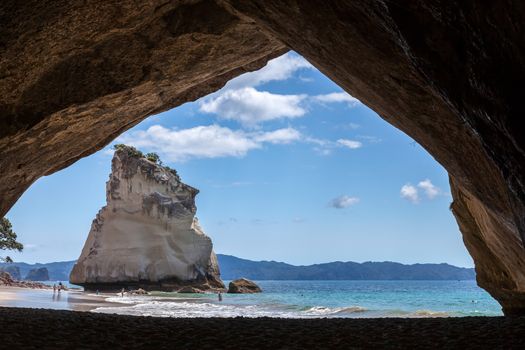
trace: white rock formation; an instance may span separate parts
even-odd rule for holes
[[[90,232],[81,254],[70,275],[70,282],[91,289],[108,289],[132,286],[152,289],[171,290],[184,285],[194,285],[202,288],[223,287],[216,257],[212,249],[212,241],[202,230],[195,215],[196,209],[194,200],[198,190],[183,183],[175,171],[157,164],[137,155],[134,149],[125,147],[115,152],[112,162],[112,172],[107,183],[107,205],[101,209],[93,221]]]

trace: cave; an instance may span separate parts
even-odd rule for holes
[[[500,302],[506,315],[525,315],[525,140],[518,121],[523,112],[524,88],[519,84],[525,76],[525,37],[523,27],[525,4],[518,1],[479,2],[475,1],[361,1],[343,2],[254,0],[249,2],[234,0],[172,1],[145,1],[140,6],[134,1],[7,1],[0,3],[0,180],[0,215],[4,215],[30,185],[40,177],[51,174],[102,148],[117,136],[147,117],[196,99],[217,90],[233,77],[262,67],[269,60],[291,50],[296,51],[341,87],[419,143],[448,171],[453,198],[451,208],[461,230],[465,244],[475,262],[478,284]]]

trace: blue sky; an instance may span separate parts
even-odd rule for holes
[[[166,164],[177,169],[183,181],[201,190],[197,198],[197,216],[208,235],[212,237],[216,252],[257,260],[275,260],[298,264],[307,264],[334,261],[396,261],[404,263],[429,262],[445,262],[461,266],[473,266],[453,217],[448,208],[451,200],[446,172],[424,149],[403,133],[388,124],[367,107],[341,89],[295,53],[289,53],[272,61],[260,71],[245,74],[229,82],[223,89],[199,100],[149,118],[119,137],[114,143],[132,144],[145,152],[156,151]],[[105,203],[105,183],[108,179],[112,152],[109,147],[79,161],[65,170],[40,179],[26,192],[7,215],[26,248],[23,253],[10,254],[16,261],[45,262],[77,259],[95,215]]]

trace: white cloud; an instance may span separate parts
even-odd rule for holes
[[[119,137],[116,142],[128,144],[137,147],[160,153],[168,161],[183,161],[194,158],[242,157],[252,150],[262,148],[264,143],[279,144],[284,144],[300,140],[301,134],[293,128],[286,128],[268,132],[257,132],[249,133],[239,130],[234,130],[216,125],[200,126],[183,130],[169,129],[159,125],[154,125],[146,130],[130,132]]]
[[[324,139],[320,139],[312,137],[307,137],[303,136],[302,141],[316,145],[313,148],[316,153],[323,156],[327,156],[332,154],[334,148],[342,147],[352,149],[357,149],[362,147],[364,145],[359,141],[347,139],[340,139],[336,141],[332,141]]]
[[[259,91],[251,87],[247,87],[236,90],[227,90],[217,96],[214,96],[207,100],[202,101],[200,107],[201,112],[216,114],[222,119],[235,120],[248,127],[254,127],[261,123],[266,121],[284,118],[296,118],[301,117],[306,113],[306,109],[301,106],[307,95],[281,95],[263,91]]]
[[[266,142],[274,144],[288,144],[294,141],[299,141],[302,137],[301,133],[297,130],[290,127],[284,128],[273,131],[261,133],[257,134],[254,138],[257,142]]]
[[[318,155],[323,156],[328,156],[332,154],[332,150],[328,148],[318,147],[314,147],[313,149]]]
[[[107,148],[101,151],[102,156],[103,155],[106,156],[110,156],[112,157],[114,153],[114,149],[112,148]]]
[[[251,181],[235,181],[233,182],[232,182],[224,184],[213,184],[212,187],[217,188],[230,188],[243,187],[255,185],[255,183]]]
[[[119,137],[119,141],[140,148],[145,148],[161,152],[167,155],[170,160],[174,161],[185,160],[191,158],[212,158],[230,156],[240,157],[245,155],[249,151],[253,149],[260,148],[260,144],[245,135],[245,133],[216,125],[200,126],[188,129],[178,130],[172,130],[159,125],[154,125],[144,131],[139,131]]]
[[[238,77],[233,79],[226,84],[224,89],[238,89],[246,87],[253,87],[272,81],[279,81],[286,80],[292,77],[295,72],[302,69],[314,69],[314,67],[302,57],[296,54],[288,53],[269,61],[267,65],[258,71],[246,73]]]
[[[336,141],[338,142],[337,143],[348,148],[353,149],[357,149],[362,147],[362,143],[359,141],[352,140],[348,139],[340,139]]]
[[[430,179],[426,179],[424,180],[419,182],[417,186],[423,190],[429,199],[433,199],[442,192],[440,189],[434,185],[432,183]]]
[[[299,80],[301,80],[303,82],[308,83],[316,81],[313,78],[309,77],[299,76]]]
[[[343,102],[347,103],[350,107],[358,106],[361,102],[359,100],[345,92],[333,92],[335,93],[331,93],[313,96],[313,99],[319,102],[324,103],[339,103]]]
[[[374,144],[379,143],[382,141],[381,138],[375,136],[365,135],[359,135],[355,137],[371,144]]]
[[[268,62],[266,66],[257,71],[244,74],[230,81],[219,91],[200,100],[200,112],[215,114],[221,119],[234,120],[246,127],[255,127],[264,122],[284,118],[296,118],[304,116],[307,112],[306,104],[311,101],[324,104],[335,103],[346,103],[350,106],[355,106],[361,102],[345,92],[335,92],[326,94],[311,96],[304,94],[294,94],[286,95],[257,90],[255,87],[268,82],[287,80],[294,76],[295,72],[304,69],[315,69],[312,65],[299,55],[292,53],[288,53]]]
[[[351,197],[347,195],[343,195],[333,199],[329,202],[329,206],[338,209],[342,209],[357,204],[360,200],[359,198],[355,197]]]
[[[403,186],[402,187],[400,191],[401,197],[408,200],[413,203],[418,203],[419,201],[418,189],[409,183],[408,183]]]

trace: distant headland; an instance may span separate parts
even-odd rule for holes
[[[333,262],[302,266],[296,266],[282,262],[268,261],[254,261],[229,255],[217,254],[222,279],[229,280],[242,276],[254,280],[474,280],[476,277],[474,268],[464,268],[446,264],[415,264],[409,265],[392,262],[368,262],[362,263],[350,262]],[[9,264],[13,266],[18,266],[22,275],[37,267],[46,267],[49,272],[50,280],[67,280],[75,261],[66,261],[40,264],[30,264],[19,262]],[[1,263],[0,269],[7,264]]]

